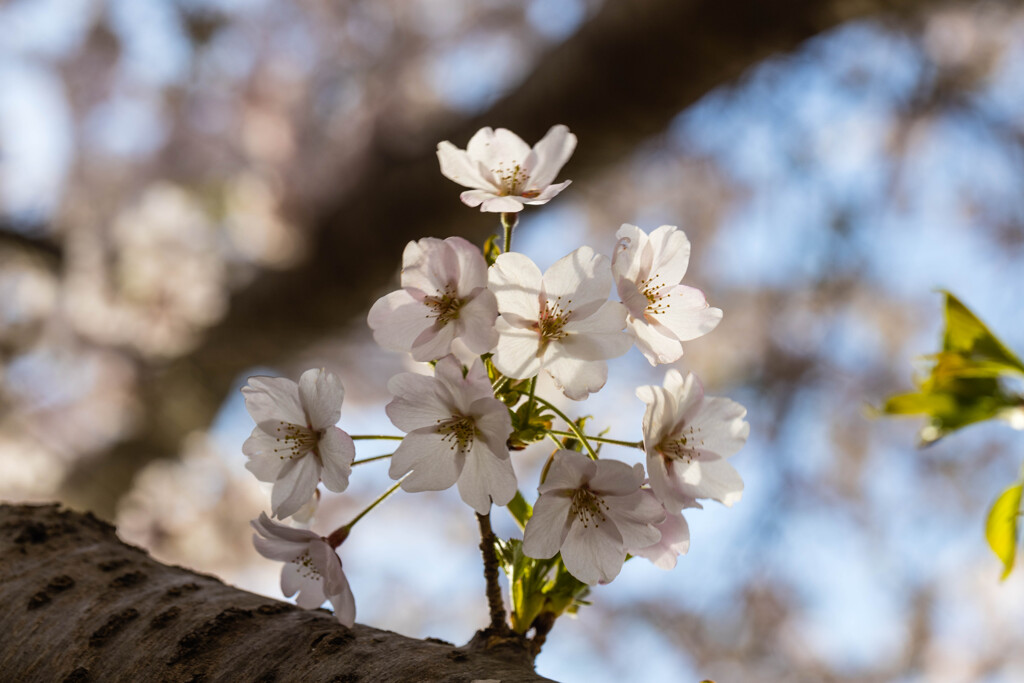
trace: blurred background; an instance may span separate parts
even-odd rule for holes
[[[984,544],[986,506],[1017,475],[1024,439],[1001,423],[976,426],[917,451],[917,422],[873,419],[866,408],[910,387],[915,359],[939,346],[942,286],[960,296],[1013,350],[1024,351],[1024,11],[1017,2],[702,0],[531,0],[9,0],[0,3],[0,500],[64,502],[116,521],[123,537],[160,557],[276,597],[279,566],[252,552],[248,521],[269,507],[269,492],[245,472],[241,445],[252,427],[238,390],[253,373],[297,377],[305,367],[328,366],[348,389],[340,426],[352,433],[396,433],[383,416],[388,377],[413,365],[374,346],[364,322],[370,303],[395,287],[402,248],[410,238],[461,234],[481,244],[499,222],[458,202],[459,188],[439,175],[433,149],[444,138],[462,147],[480,125],[509,127],[532,143],[557,122],[579,135],[579,150],[560,175],[574,183],[549,205],[523,212],[516,244],[544,267],[583,243],[610,254],[619,224],[683,226],[694,246],[687,283],[702,288],[726,318],[711,335],[691,343],[678,367],[701,375],[709,394],[729,396],[749,407],[750,441],[733,461],[747,484],[740,504],[688,512],[692,549],[670,573],[633,560],[613,584],[597,588],[579,618],[559,621],[538,660],[538,672],[563,681],[1024,681],[1024,572],[999,583],[1000,566]],[[463,643],[487,621],[473,513],[451,492],[394,496],[357,527],[341,550],[363,624]],[[633,351],[612,363],[609,385],[585,404],[559,403],[621,439],[639,439],[642,408],[633,387],[661,381],[664,372]],[[349,492],[325,497],[315,529],[324,533],[345,522],[388,485],[385,463],[356,468]],[[549,450],[541,444],[514,456],[525,492]],[[387,444],[359,443],[359,458],[386,453]],[[606,446],[605,455],[633,462],[640,454]],[[494,514],[499,534],[514,533],[510,518]]]

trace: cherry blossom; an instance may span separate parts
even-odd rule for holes
[[[545,204],[569,185],[571,181],[553,184],[557,175],[574,151],[578,139],[563,125],[556,125],[531,149],[522,139],[507,129],[483,127],[470,139],[466,150],[457,149],[450,141],[439,142],[437,152],[442,175],[469,189],[461,193],[461,200],[467,205],[488,212],[520,212],[525,204],[536,205]]]
[[[643,421],[644,442],[651,488],[670,513],[692,506],[695,498],[711,498],[730,506],[741,498],[743,486],[741,477],[726,459],[742,447],[749,435],[749,423],[744,420],[746,408],[730,399],[705,396],[699,380],[691,373],[684,378],[676,369],[667,371],[664,386],[641,386],[635,393],[647,405]]]
[[[296,513],[312,498],[321,479],[329,490],[339,492],[346,490],[355,452],[354,444],[348,434],[335,426],[339,418],[344,394],[342,383],[335,375],[322,369],[310,369],[303,373],[298,384],[288,378],[253,376],[242,390],[247,410],[258,425],[242,446],[243,453],[250,457],[245,467],[261,481],[273,483],[271,498],[273,514],[281,519]]]
[[[250,523],[257,533],[252,538],[258,552],[264,557],[286,563],[282,570],[281,589],[286,598],[296,595],[296,604],[305,609],[316,609],[326,600],[330,601],[335,611],[335,616],[341,624],[350,627],[354,624],[356,612],[354,598],[339,557],[326,540],[309,530],[290,527],[271,520],[262,512],[260,517]]]
[[[674,362],[684,354],[682,343],[703,336],[715,328],[722,319],[722,310],[709,306],[703,293],[698,289],[680,284],[688,266],[690,244],[684,232],[673,226],[661,226],[648,235],[635,225],[623,224],[616,234],[618,241],[612,261],[612,269],[620,298],[628,309],[627,328],[634,337],[638,348],[652,365]]]
[[[455,340],[460,340],[469,350],[478,355],[491,351],[498,340],[493,325],[497,312],[494,295],[487,289],[487,265],[479,249],[461,237],[450,237],[444,240],[428,237],[408,244],[403,252],[402,288],[383,297],[374,304],[368,315],[368,324],[373,329],[375,341],[385,349],[410,352],[417,361],[433,361],[448,355]]]
[[[507,407],[493,396],[490,383],[481,362],[477,359],[463,377],[462,366],[454,356],[448,356],[436,364],[434,377],[408,373],[396,375],[388,382],[388,388],[396,397],[385,410],[393,423],[408,434],[392,456],[389,474],[394,480],[412,471],[402,482],[402,489],[411,492],[447,489],[457,482],[461,499],[481,514],[488,514],[492,503],[506,505],[515,494],[517,484],[506,443],[513,428]]]
[[[581,400],[603,387],[607,379],[607,360],[626,353],[632,342],[624,332],[626,309],[622,304],[606,300],[611,286],[611,269],[607,258],[584,246],[557,261],[542,275],[538,267],[525,255],[513,252],[500,255],[490,270],[489,287],[497,299],[500,316],[496,322],[499,339],[492,361],[498,371],[512,378],[523,379],[535,376],[543,368],[570,399]]]
[[[667,570],[673,569],[677,563],[677,556],[688,553],[690,542],[690,536],[688,524],[680,512],[670,513],[662,507],[665,513],[665,520],[655,526],[662,536],[658,542],[651,545],[639,548],[627,548],[629,554],[646,558],[659,568]],[[648,489],[643,489],[644,493],[653,497],[655,495]]]
[[[560,551],[567,570],[579,580],[589,584],[610,582],[618,575],[629,548],[646,548],[658,542],[661,533],[654,527],[665,519],[665,511],[655,498],[640,489],[644,479],[643,467],[610,460],[594,461],[575,451],[561,450],[555,453],[546,478],[538,489],[540,494],[524,532],[523,553],[535,559],[550,558]]]

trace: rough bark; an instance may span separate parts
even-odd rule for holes
[[[313,244],[308,261],[290,271],[267,273],[233,298],[228,316],[215,326],[195,351],[167,366],[147,368],[141,386],[144,411],[136,436],[118,446],[100,462],[85,462],[69,479],[63,497],[108,517],[137,470],[152,458],[174,455],[184,434],[208,426],[233,380],[248,367],[277,363],[344,327],[397,270],[403,243],[413,238],[479,233],[486,220],[457,201],[459,188],[439,175],[433,146],[444,138],[463,146],[480,125],[505,126],[534,141],[553,123],[566,123],[581,140],[567,173],[577,183],[622,158],[644,140],[664,130],[673,117],[713,89],[730,82],[767,57],[794,49],[808,38],[848,20],[874,15],[908,14],[941,4],[933,0],[633,0],[608,3],[572,38],[540,58],[535,72],[483,114],[410,136],[398,134],[383,121],[372,142],[373,154],[355,182],[337,184],[348,188],[321,206],[291,207],[294,219],[309,226]]]
[[[478,638],[472,646],[459,647],[437,640],[418,640],[356,624],[352,630],[340,625],[324,610],[308,611],[227,586],[215,578],[158,563],[141,550],[118,541],[114,528],[91,515],[48,506],[0,506],[0,653],[0,679],[20,682],[207,681],[465,681],[496,679],[507,682],[549,680],[535,675],[526,651],[507,641],[488,650]]]

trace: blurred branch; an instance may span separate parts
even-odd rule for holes
[[[152,458],[174,456],[181,438],[190,431],[207,427],[234,379],[248,368],[280,362],[339,329],[365,309],[398,266],[403,243],[426,235],[469,234],[488,221],[458,202],[458,189],[438,173],[434,149],[438,140],[449,139],[462,146],[481,125],[509,127],[528,140],[538,140],[551,124],[566,123],[582,141],[566,173],[578,183],[628,155],[642,141],[663,131],[676,114],[715,88],[728,83],[765,58],[790,50],[822,31],[849,20],[872,15],[910,13],[938,4],[932,0],[744,0],[725,4],[711,0],[640,0],[609,3],[573,37],[540,58],[537,69],[515,90],[479,116],[454,120],[442,128],[426,128],[414,139],[396,134],[382,121],[375,132],[370,158],[356,181],[337,182],[344,190],[322,206],[290,206],[293,220],[312,227],[308,261],[287,272],[268,272],[234,297],[228,314],[192,353],[164,367],[145,367],[142,379],[144,414],[135,435],[99,461],[83,462],[66,483],[64,498],[108,517],[136,471]]]

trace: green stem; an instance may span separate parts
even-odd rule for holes
[[[513,231],[518,222],[518,213],[512,213],[504,212],[500,214],[504,235],[503,253],[507,253],[511,250],[512,236]]]
[[[331,533],[327,538],[329,544],[334,548],[338,547],[348,536],[353,526],[360,521],[363,517],[397,490],[401,483],[401,479],[383,493],[349,522]]]
[[[354,440],[400,440],[404,439],[404,436],[390,435],[350,435],[350,438]]]
[[[353,461],[351,464],[353,466],[359,465],[392,457],[395,454],[391,453],[390,454],[386,454],[362,459]]]
[[[548,401],[536,395],[533,399],[551,410],[566,423],[572,433],[572,435],[580,441],[586,449],[591,459],[595,460],[599,459],[597,454],[585,435],[583,435],[574,422],[555,406]]]
[[[643,448],[643,441],[633,442],[588,435],[586,438],[593,441],[635,448]],[[555,430],[548,430],[550,434],[553,434],[558,436],[575,437],[574,433]]]
[[[530,381],[529,393],[528,397],[524,423],[528,425],[535,403],[535,393],[537,378],[535,375]]]

